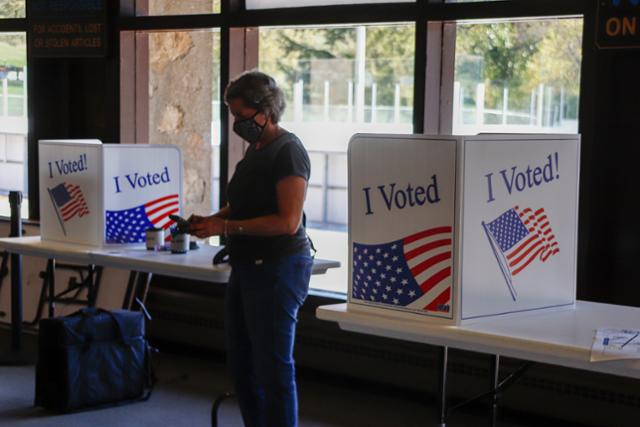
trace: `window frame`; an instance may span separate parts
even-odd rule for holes
[[[447,3],[443,0],[418,0],[414,3],[391,3],[361,4],[246,10],[244,0],[222,0],[220,13],[187,15],[135,16],[135,0],[122,0],[116,28],[118,32],[191,30],[216,28],[220,30],[220,85],[225,88],[231,77],[243,71],[258,66],[256,27],[316,26],[338,24],[372,24],[404,22],[415,24],[413,133],[452,133],[452,104],[455,61],[455,21],[582,16],[586,20],[583,29],[583,53],[581,93],[585,93],[585,86],[590,80],[586,45],[593,35],[593,29],[586,21],[595,14],[595,5],[581,0],[510,0],[463,3]],[[231,131],[232,119],[225,105],[220,103],[220,126],[220,206],[226,205],[226,186],[235,165],[242,157],[244,147]],[[580,128],[584,120],[586,95],[580,98]],[[244,52],[241,58],[230,52]]]
[[[231,77],[257,64],[256,39],[252,34],[255,28],[262,26],[276,27],[281,26],[413,22],[415,26],[415,43],[413,117],[414,133],[450,133],[452,127],[451,104],[455,51],[446,42],[451,39],[451,23],[459,20],[536,18],[582,16],[584,20],[583,31],[579,132],[584,133],[586,124],[593,115],[594,108],[588,95],[596,85],[595,71],[592,66],[596,54],[591,48],[595,35],[594,19],[597,3],[580,0],[513,0],[448,3],[444,0],[418,0],[414,3],[383,3],[300,7],[270,9],[246,10],[244,0],[222,0],[220,13],[185,15],[136,16],[134,0],[121,0],[112,22],[110,40],[116,40],[118,45],[115,51],[119,55],[124,47],[120,43],[123,33],[140,31],[163,31],[220,29],[220,87],[225,87]],[[220,204],[224,205],[229,173],[242,155],[242,144],[238,144],[231,130],[231,120],[225,105],[221,102],[220,109]],[[27,32],[27,47],[29,43],[29,17],[27,12],[25,18],[0,18],[0,33]],[[37,147],[30,145],[28,158],[29,182],[38,182]],[[127,96],[122,88],[132,84],[121,72],[119,81],[121,129],[131,110],[123,109],[123,98]],[[36,187],[29,186],[29,219],[39,219],[39,207]],[[140,137],[134,121],[128,124],[136,139]],[[246,52],[241,59],[231,53],[238,51]],[[127,139],[127,134],[120,133],[120,139]],[[29,87],[29,99],[35,99]],[[24,0],[27,11],[29,0]],[[30,108],[29,120],[33,119]]]
[[[588,93],[587,88],[594,86],[593,71],[584,65],[593,61],[589,48],[595,29],[587,20],[595,15],[596,3],[582,0],[512,0],[457,3],[447,3],[443,0],[418,0],[414,3],[382,3],[282,8],[278,9],[246,10],[244,0],[222,0],[220,13],[190,15],[135,16],[135,0],[120,0],[118,13],[114,18],[113,32],[117,35],[111,40],[120,40],[120,34],[124,31],[149,31],[203,29],[219,28],[221,33],[221,87],[225,86],[236,70],[230,68],[230,44],[237,44],[238,29],[262,26],[283,26],[302,25],[415,22],[416,28],[416,39],[414,81],[414,132],[446,132],[448,126],[446,118],[441,116],[442,106],[447,104],[446,93],[437,77],[439,73],[432,72],[438,63],[446,64],[441,52],[436,52],[437,40],[442,35],[427,29],[435,22],[475,19],[485,19],[582,15],[585,19],[583,38],[582,93]],[[220,195],[224,195],[229,171],[234,162],[229,156],[238,157],[233,149],[229,149],[229,120],[221,120],[221,165]],[[0,32],[27,32],[29,17],[27,12],[25,18],[0,18]],[[39,207],[36,198],[37,191],[31,187],[28,192],[30,200],[29,219],[39,218]],[[28,159],[29,177],[30,182],[37,182],[37,156],[30,155]],[[591,111],[585,103],[585,97],[581,97],[580,106],[581,116]],[[225,107],[222,103],[219,117],[229,117]],[[35,147],[29,147],[30,154],[35,152]],[[440,110],[434,111],[435,105],[440,105]],[[30,0],[25,0],[26,10]],[[222,196],[221,204],[227,203]]]
[[[464,3],[447,3],[443,0],[418,0],[414,3],[385,3],[298,7],[270,9],[246,10],[244,0],[222,0],[221,13],[186,15],[135,16],[135,0],[122,0],[116,26],[118,32],[189,30],[219,28],[221,33],[221,87],[225,87],[231,77],[244,70],[238,64],[237,58],[230,58],[230,51],[238,52],[237,46],[245,46],[248,32],[253,28],[264,26],[281,27],[309,25],[413,22],[415,27],[414,106],[413,133],[451,133],[451,118],[446,116],[444,107],[450,102],[447,87],[448,83],[440,67],[451,67],[452,53],[441,47],[446,26],[445,21],[472,19],[489,19],[575,15],[586,15],[590,7],[580,0],[568,0],[561,2],[554,0],[511,0]],[[236,144],[229,144],[235,137],[229,133],[230,121],[223,119],[221,125],[220,204],[227,204],[224,196],[230,171],[241,156]],[[242,61],[246,69],[256,61],[256,57],[245,57]],[[220,107],[220,118],[230,117],[223,102]]]
[[[122,32],[203,29],[219,28],[221,33],[221,86],[225,87],[231,76],[243,70],[231,63],[231,47],[241,45],[246,41],[247,31],[260,26],[272,26],[410,22],[415,22],[416,38],[414,80],[414,133],[447,133],[451,131],[451,119],[446,114],[450,102],[447,75],[454,53],[446,47],[439,48],[446,37],[446,26],[448,21],[479,19],[500,19],[529,17],[582,16],[586,19],[583,31],[583,56],[581,93],[589,93],[585,89],[593,85],[592,71],[584,65],[592,61],[589,48],[594,29],[587,19],[595,15],[595,5],[581,0],[511,0],[453,3],[447,3],[443,0],[418,0],[414,3],[385,3],[298,7],[271,9],[246,10],[244,0],[222,0],[220,13],[186,15],[135,16],[135,0],[121,0],[114,28],[118,41]],[[229,120],[221,120],[221,164],[220,195],[224,196],[229,172],[238,160],[239,153],[234,144],[228,144],[234,136],[229,134]],[[28,32],[29,15],[22,18],[0,18],[0,33],[13,32]],[[29,219],[39,218],[39,207],[31,186],[28,192],[30,200]],[[37,182],[37,169],[36,156],[30,155],[28,159],[29,177],[31,182]],[[589,112],[583,95],[580,102],[580,117]],[[225,105],[221,104],[220,117],[229,117]],[[244,59],[245,67],[252,61]],[[25,0],[26,10],[30,0]],[[222,196],[221,204],[227,203]]]

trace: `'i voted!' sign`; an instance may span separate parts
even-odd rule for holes
[[[101,215],[100,211],[102,190],[100,173],[102,158],[102,143],[97,140],[38,140],[40,223],[40,232],[42,240],[49,240],[98,246],[101,244]]]
[[[462,207],[461,284],[461,320],[467,320],[540,309],[572,306],[575,299],[575,284],[579,159],[579,138],[571,135],[481,135],[464,138],[464,174]]]

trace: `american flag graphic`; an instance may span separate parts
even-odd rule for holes
[[[513,285],[513,278],[522,272],[537,259],[544,262],[560,251],[559,246],[544,208],[536,210],[529,208],[522,209],[517,206],[505,212],[488,224],[483,223],[487,236],[514,300],[517,298],[517,293]]]
[[[452,227],[444,226],[425,230],[401,239],[387,243],[369,245],[353,242],[352,298],[403,307],[415,310],[438,312],[450,312],[452,277]]]
[[[106,239],[108,243],[141,243],[145,241],[146,237],[146,230],[150,228],[160,228],[167,229],[175,222],[169,218],[169,215],[178,214],[179,210],[179,194],[174,194],[153,200],[145,204],[128,209],[115,211],[106,210]]]
[[[80,188],[78,185],[66,183],[62,183],[48,190],[60,219],[65,223],[77,215],[78,217],[82,217],[90,213],[86,201]]]

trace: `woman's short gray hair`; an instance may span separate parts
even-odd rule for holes
[[[242,99],[247,107],[255,108],[260,112],[270,117],[273,123],[279,123],[286,106],[286,104],[283,93],[273,78],[266,74],[258,71],[247,71],[229,82],[225,90],[224,97],[225,104],[234,99]]]

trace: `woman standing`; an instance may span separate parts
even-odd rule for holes
[[[200,238],[217,235],[226,236],[232,271],[225,302],[225,323],[228,357],[244,422],[247,427],[284,427],[297,425],[297,398],[293,352],[297,312],[307,295],[312,265],[309,243],[302,223],[303,207],[310,170],[310,160],[299,138],[278,125],[285,107],[284,95],[273,79],[264,73],[254,71],[245,73],[230,82],[225,91],[224,100],[234,118],[233,131],[250,144],[243,159],[238,164],[227,189],[228,205],[210,217],[190,217],[190,232]]]

